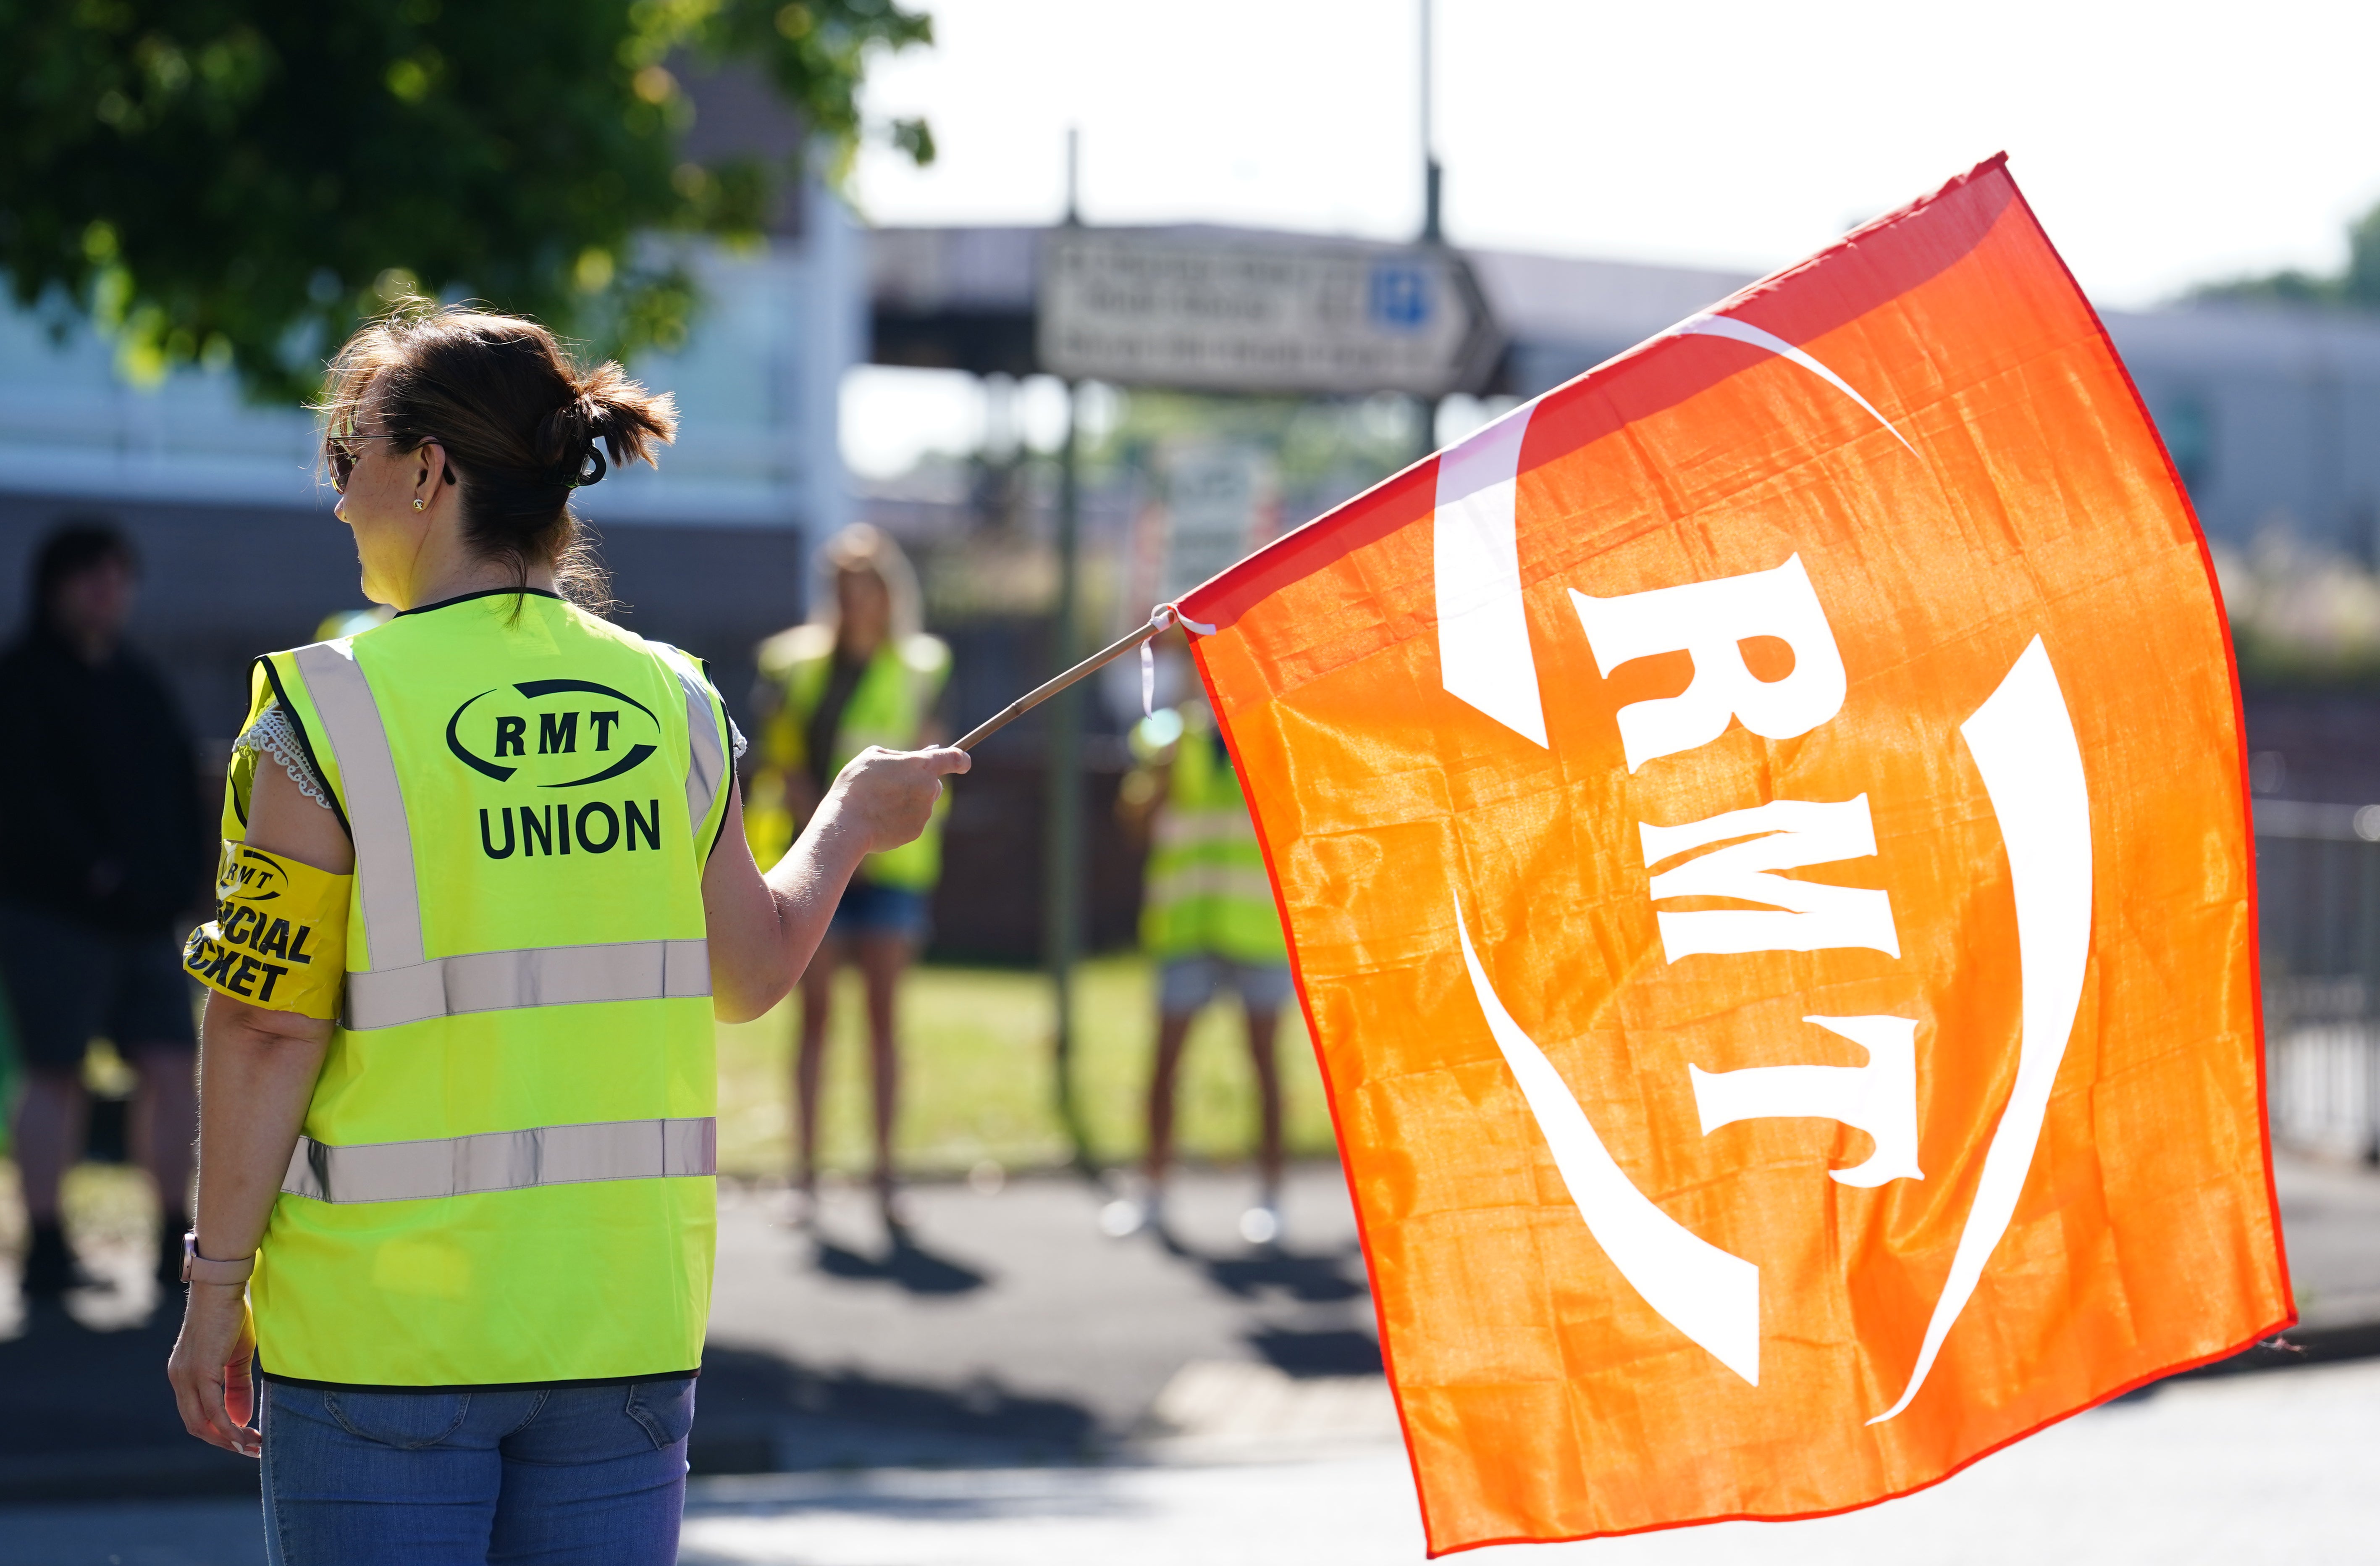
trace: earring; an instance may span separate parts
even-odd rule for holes
[[[425,503],[423,499],[417,497],[412,501],[412,507],[417,513],[425,509]]]

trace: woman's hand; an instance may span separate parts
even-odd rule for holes
[[[193,1282],[189,1287],[184,1322],[168,1362],[168,1376],[185,1427],[193,1436],[230,1451],[254,1459],[261,1454],[261,1438],[248,1426],[256,1411],[250,1366],[255,1343],[244,1286]]]
[[[947,775],[966,771],[970,761],[965,752],[944,747],[905,753],[869,747],[845,766],[788,853],[764,875],[754,861],[744,834],[740,795],[731,795],[726,819],[705,870],[703,886],[714,1013],[723,1022],[749,1021],[779,1002],[806,968],[853,872],[866,855],[907,844],[925,829]]]
[[[878,852],[906,844],[923,832],[942,790],[942,776],[966,771],[972,761],[966,752],[946,747],[900,753],[871,745],[854,759],[839,772],[818,815],[855,835],[861,854]]]

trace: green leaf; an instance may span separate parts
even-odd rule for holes
[[[694,115],[684,88],[687,68],[741,64],[757,70],[813,135],[813,166],[839,177],[861,135],[858,91],[874,59],[931,40],[929,18],[877,0],[81,0],[44,5],[0,0],[0,58],[9,62],[11,110],[0,147],[0,270],[19,304],[67,297],[112,339],[125,373],[152,379],[188,362],[233,367],[253,396],[286,403],[318,391],[323,355],[404,287],[532,314],[606,354],[683,342],[700,301],[682,266],[630,261],[659,235],[756,236],[799,169],[760,157],[689,160],[680,147]],[[892,135],[912,157],[931,156],[930,136],[921,125]]]

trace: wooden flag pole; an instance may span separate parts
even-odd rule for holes
[[[1162,607],[1144,625],[1026,694],[957,740],[953,748],[967,751],[1035,707],[1170,628],[1178,618],[1170,606]]]

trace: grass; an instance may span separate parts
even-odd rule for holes
[[[896,1140],[904,1169],[920,1174],[965,1172],[988,1160],[1008,1170],[1061,1164],[1071,1154],[1055,1111],[1050,1042],[1054,1012],[1049,980],[1036,973],[929,966],[912,970],[903,1001],[904,1099]],[[1076,1086],[1093,1153],[1105,1163],[1135,1158],[1144,1146],[1144,1101],[1155,1028],[1153,968],[1137,956],[1097,959],[1079,969],[1075,987]],[[743,1176],[782,1175],[790,1169],[789,1086],[794,1010],[791,1002],[755,1023],[720,1027],[720,1170]],[[1256,1121],[1255,1086],[1234,1001],[1208,1007],[1193,1032],[1178,1088],[1178,1146],[1191,1159],[1237,1161],[1253,1150]],[[821,1159],[829,1170],[859,1172],[871,1163],[863,1009],[856,975],[845,973],[839,986],[826,1070]],[[1292,1156],[1330,1154],[1333,1145],[1324,1092],[1302,1024],[1293,1006],[1283,1013],[1278,1047],[1287,1106],[1287,1140]]]
[[[897,1147],[905,1171],[924,1176],[966,1173],[988,1160],[1008,1171],[1064,1164],[1071,1154],[1054,1109],[1050,1038],[1054,1013],[1050,982],[1038,973],[921,965],[909,975],[903,1002],[904,1096]],[[1145,1097],[1155,1027],[1153,968],[1139,957],[1110,957],[1085,963],[1076,978],[1076,1085],[1094,1156],[1111,1165],[1137,1158],[1144,1145]],[[791,1001],[756,1022],[719,1027],[721,1172],[752,1179],[790,1171],[789,1063],[795,1016]],[[1177,1089],[1177,1147],[1190,1159],[1240,1161],[1254,1150],[1256,1094],[1235,1001],[1208,1007],[1193,1031]],[[856,976],[846,972],[839,988],[826,1072],[822,1159],[831,1171],[863,1172],[872,1164],[863,1012]],[[68,1173],[63,1197],[76,1234],[146,1245],[155,1208],[146,1177],[134,1168],[84,1164]],[[1293,1005],[1283,1012],[1277,1047],[1286,1100],[1286,1139],[1292,1156],[1330,1155],[1334,1146],[1324,1093],[1302,1021]],[[0,1163],[0,1248],[22,1245],[13,1167]]]

